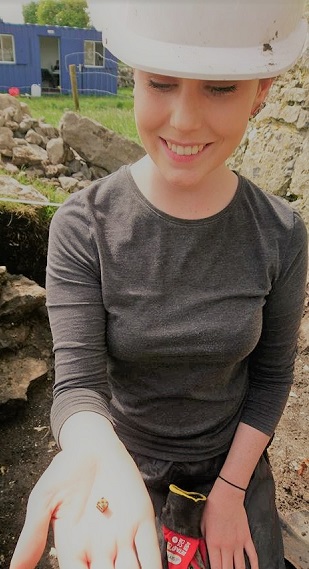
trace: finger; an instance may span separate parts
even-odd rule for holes
[[[255,547],[251,538],[246,544],[245,546],[245,550],[249,560],[251,569],[259,569],[258,557],[256,551]]]
[[[114,565],[111,560],[108,560],[104,557],[99,558],[101,559],[97,559],[89,562],[91,563],[85,567],[92,569],[114,569]],[[62,568],[65,569],[71,569],[70,565],[68,568]],[[80,569],[79,567],[76,569]],[[75,569],[75,566],[73,566],[74,568]]]
[[[155,522],[150,521],[148,522],[144,522],[138,529],[135,538],[136,553],[141,569],[160,569],[162,566],[160,551],[159,547],[158,538],[155,526]]]
[[[92,552],[88,556],[88,562],[87,569],[102,569],[114,569],[115,550],[112,551],[108,546],[104,547],[93,549],[92,548]],[[74,568],[75,569],[75,565]]]
[[[82,558],[78,556],[75,556],[71,554],[58,554],[58,551],[57,553],[57,559],[59,567],[59,569],[87,569],[93,566],[88,564],[88,562],[86,558]],[[105,565],[101,565],[101,569],[104,567],[105,569]],[[109,568],[107,569],[111,569],[113,568]]]
[[[117,553],[114,565],[116,569],[140,569],[140,566],[135,549],[135,545],[134,547],[133,543],[131,547],[127,546],[128,547],[120,547]]]
[[[222,565],[221,552],[219,548],[209,548],[208,551],[209,560],[211,569],[222,569]],[[233,568],[233,564],[231,564],[231,568],[229,569]],[[207,546],[207,540],[206,542],[206,548]]]
[[[50,521],[51,516],[50,511],[40,500],[34,490],[29,499],[28,504],[25,522],[10,564],[10,569],[34,569],[41,557],[45,548]]]
[[[225,550],[221,550],[221,557],[222,569],[230,569],[234,567],[233,551],[229,549],[223,549]],[[236,566],[235,567],[235,569],[238,569]]]
[[[237,569],[245,569],[245,560],[244,553],[243,549],[239,549],[234,552],[234,568]]]

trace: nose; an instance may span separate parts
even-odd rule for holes
[[[191,89],[183,88],[178,91],[173,101],[170,119],[171,126],[176,130],[180,132],[189,132],[196,131],[201,128],[202,122],[202,105],[199,96]]]

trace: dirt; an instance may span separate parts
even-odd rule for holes
[[[13,419],[4,423],[0,427],[1,448],[0,456],[0,567],[7,569],[16,542],[23,524],[28,496],[32,487],[45,469],[57,451],[49,426],[49,414],[50,410],[53,378],[51,372],[48,377],[39,381],[28,392],[28,402],[23,409],[19,409],[17,416]],[[279,510],[283,515],[302,510],[308,510],[309,494],[309,472],[308,423],[307,414],[309,395],[308,379],[309,371],[309,353],[304,351],[300,343],[296,362],[295,381],[284,413],[270,448],[270,456],[277,487],[277,503]],[[51,569],[57,566],[50,554],[52,543],[51,534],[44,555],[37,569]]]

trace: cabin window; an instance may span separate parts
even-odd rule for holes
[[[89,40],[84,40],[84,66],[90,66],[105,67],[105,57],[104,48],[102,42],[98,42]]]
[[[14,38],[12,35],[6,34],[0,34],[0,63],[15,63],[15,53]]]

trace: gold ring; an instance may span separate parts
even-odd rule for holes
[[[105,498],[103,497],[99,499],[96,504],[96,508],[102,513],[104,513],[107,509],[109,505],[108,500]]]

